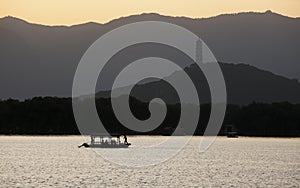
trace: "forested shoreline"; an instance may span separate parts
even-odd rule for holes
[[[4,100],[0,100],[0,134],[5,135],[76,135],[80,134],[75,122],[72,109],[72,98],[44,97],[36,97],[28,100],[22,101],[12,99]],[[259,136],[296,137],[300,137],[300,104],[292,104],[287,102],[273,103],[258,103],[254,102],[247,105],[238,105],[228,104],[224,121],[221,129],[218,135],[225,135],[227,126],[232,124],[240,136]],[[118,122],[112,110],[109,98],[101,98],[96,100],[96,103],[99,115],[104,125],[109,132],[133,135],[139,135],[143,134],[152,135],[171,135],[176,128],[180,115],[181,104],[167,105],[167,114],[165,119],[159,127],[152,131],[145,133],[141,133],[129,130]],[[147,119],[150,115],[148,108],[148,103],[143,102],[131,97],[130,100],[130,107],[134,115],[140,119]],[[194,135],[203,135],[210,115],[210,104],[204,104],[200,106],[201,112],[199,123]]]

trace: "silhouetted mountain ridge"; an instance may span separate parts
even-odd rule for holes
[[[287,17],[268,11],[263,13],[248,13],[228,14],[207,18],[194,19],[183,17],[173,17],[150,13],[119,18],[104,24],[92,23],[94,22],[70,26],[45,26],[37,24],[33,24],[17,18],[7,17],[0,19],[0,88],[6,88],[0,92],[0,98],[30,98],[34,96],[71,96],[71,90],[74,74],[78,63],[80,59],[89,46],[99,37],[110,30],[125,24],[140,21],[148,20],[165,21],[185,27],[202,38],[212,51],[216,57],[218,61],[224,62],[249,64],[262,69],[290,78],[300,78],[300,66],[299,62],[300,56],[298,49],[300,49],[300,19]],[[286,101],[290,100],[291,91],[286,94]],[[274,79],[274,86],[276,82]],[[229,80],[233,79],[225,78]]]
[[[227,99],[229,104],[249,104],[253,102],[266,102],[270,103],[275,102],[288,101],[292,103],[300,103],[300,84],[297,80],[293,80],[280,76],[274,74],[268,71],[264,71],[250,65],[240,64],[219,63],[225,79],[227,94]],[[147,103],[150,95],[161,96],[165,96],[165,102],[168,104],[174,104],[179,103],[177,96],[165,90],[164,85],[161,80],[150,80],[150,81],[142,84],[136,85],[136,91],[131,93],[131,96]],[[201,104],[210,102],[210,93],[205,90],[209,90],[204,77],[198,76],[202,73],[197,69],[197,65],[192,65],[184,69],[194,80],[196,84],[195,87],[199,89],[199,92],[203,94],[199,96]],[[99,91],[96,96],[99,98],[110,98],[110,91]],[[169,76],[169,79],[178,79],[179,72],[176,72]],[[120,96],[126,93],[122,92],[127,88],[118,88],[116,93],[120,93]]]

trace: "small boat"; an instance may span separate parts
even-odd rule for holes
[[[110,136],[104,135],[90,135],[91,139],[90,143],[84,143],[81,145],[77,147],[81,148],[79,147],[94,148],[127,148],[132,144],[127,142],[127,138],[126,135],[123,135],[124,140],[123,143],[120,139],[121,135],[108,135]]]
[[[238,138],[238,135],[236,127],[233,125],[226,125],[226,130],[228,139],[229,138]]]
[[[227,137],[230,138],[238,138],[238,136],[237,132],[227,132]]]

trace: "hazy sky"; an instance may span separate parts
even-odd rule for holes
[[[300,17],[300,0],[0,0],[0,18],[9,15],[21,18],[31,22],[49,25],[70,25],[92,21],[96,22],[105,23],[113,19],[134,14],[154,12],[165,15],[180,16],[184,16],[196,18],[207,17],[213,16],[224,13],[232,13],[250,11],[262,12],[270,9],[275,12],[294,17]]]

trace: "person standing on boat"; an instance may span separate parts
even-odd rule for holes
[[[129,143],[127,141],[127,137],[128,136],[124,135],[124,144],[125,144]]]

